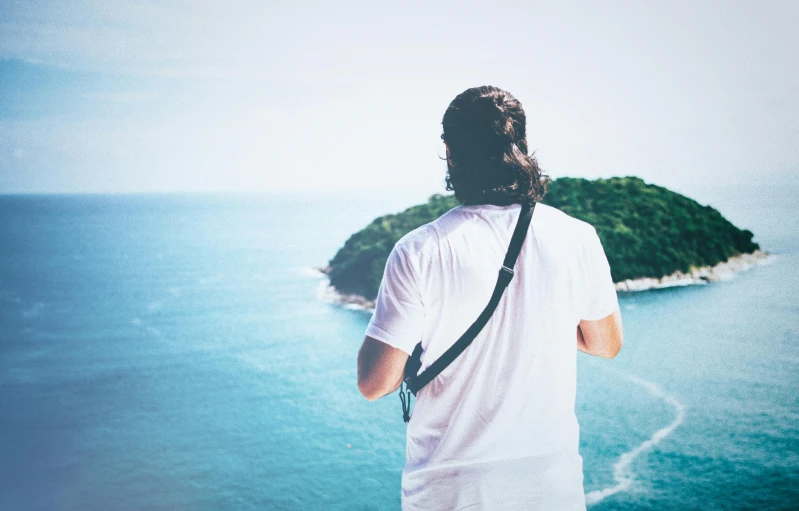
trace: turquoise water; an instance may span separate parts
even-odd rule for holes
[[[323,265],[350,234],[378,214],[400,210],[421,197],[327,195],[312,196],[0,196],[0,510],[40,510],[397,509],[404,452],[404,427],[396,395],[370,404],[359,396],[355,383],[355,358],[369,314],[327,304],[318,298],[321,281],[309,268]],[[581,355],[578,404],[587,490],[593,509],[793,509],[799,507],[799,228],[785,218],[797,218],[796,189],[767,189],[754,198],[737,189],[710,191],[703,197],[740,226],[751,229],[764,248],[778,255],[771,262],[712,285],[661,290],[621,296],[627,343],[618,358],[608,362]]]

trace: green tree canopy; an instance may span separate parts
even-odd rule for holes
[[[714,209],[662,187],[648,184],[636,177],[616,177],[608,179],[589,180],[578,178],[561,178],[552,181],[542,202],[593,225],[604,246],[615,282],[642,277],[662,277],[678,271],[689,272],[691,267],[712,266],[738,254],[755,252],[759,247],[753,240],[751,231],[738,229]],[[328,274],[331,283],[339,292],[359,295],[371,300],[376,297],[386,260],[395,243],[408,232],[437,218],[459,204],[453,196],[434,195],[424,204],[414,206],[400,213],[379,217],[349,238],[329,263]]]

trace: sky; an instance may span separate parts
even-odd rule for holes
[[[799,2],[787,1],[384,2],[30,1],[0,2],[0,193],[38,193],[374,191],[418,190],[422,195],[444,191],[445,164],[440,122],[449,101],[468,87],[490,84],[511,91],[522,103],[528,116],[528,144],[549,176],[605,177],[631,175],[683,192],[720,183],[745,185],[765,176],[774,181],[799,179]]]

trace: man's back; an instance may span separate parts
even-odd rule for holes
[[[516,508],[583,509],[582,460],[578,453],[579,431],[574,411],[576,380],[576,328],[580,320],[600,319],[612,313],[618,304],[604,253],[593,228],[549,206],[538,204],[515,270],[515,275],[491,320],[470,346],[454,363],[419,393],[407,433],[407,462],[403,475],[403,509],[512,509]],[[517,204],[508,206],[459,206],[435,221],[414,231],[398,242],[389,259],[368,336],[410,353],[421,339],[424,348],[423,369],[435,360],[466,330],[487,303],[521,207]]]

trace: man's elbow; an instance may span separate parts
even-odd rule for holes
[[[607,346],[600,355],[604,358],[611,359],[617,356],[621,349],[623,345],[623,339],[620,335],[619,337]]]
[[[578,330],[578,345],[582,344],[586,348],[582,351],[608,359],[613,359],[620,351],[623,344],[623,330],[620,311],[618,307],[614,312],[606,317],[599,320],[584,320],[580,322]]]
[[[359,378],[358,383],[358,388],[361,394],[369,401],[374,401],[383,396],[380,390],[374,385],[367,381],[365,381]]]
[[[358,387],[361,394],[369,401],[373,401],[390,394],[400,386],[401,380],[397,380],[396,382],[384,379],[365,379],[359,378],[358,383]]]

